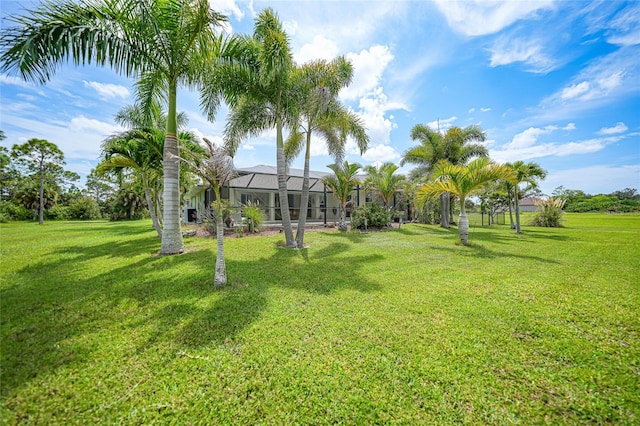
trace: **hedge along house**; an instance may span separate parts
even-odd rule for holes
[[[262,209],[267,223],[277,223],[281,221],[276,170],[275,166],[259,165],[253,167],[236,169],[239,176],[231,180],[221,191],[221,197],[228,200],[234,210],[239,211],[247,202],[258,203]],[[309,171],[309,202],[307,214],[307,223],[323,223],[336,222],[339,218],[339,204],[331,191],[322,183],[322,178],[332,173],[325,172]],[[204,213],[214,199],[213,189],[202,186],[196,186],[185,194],[183,217],[183,222],[196,222],[202,219]],[[289,169],[287,181],[288,197],[291,219],[295,221],[299,218],[303,178],[303,169]],[[360,185],[351,194],[352,205],[347,208],[347,217],[350,216],[351,209],[372,201],[371,197],[365,193]]]

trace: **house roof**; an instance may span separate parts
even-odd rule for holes
[[[520,206],[534,206],[536,201],[540,201],[539,200],[538,198],[529,197],[527,198],[523,198],[519,203]]]
[[[237,169],[239,176],[233,179],[229,183],[229,187],[236,188],[262,190],[277,190],[278,186],[277,177],[277,170],[275,166],[262,165],[258,165],[253,167]],[[289,168],[287,178],[287,189],[291,191],[301,191],[303,183],[304,170],[300,169]],[[310,192],[324,192],[324,186],[321,179],[331,173],[309,171],[309,180]]]
[[[272,175],[277,176],[277,169],[275,166],[265,165],[258,165],[253,167],[245,168],[238,168],[237,170],[240,175],[249,174],[255,174]],[[304,174],[304,170],[300,169],[292,168],[287,168],[287,175],[290,177],[298,177],[303,178]],[[332,173],[325,172],[311,171],[310,169],[309,174],[310,178],[320,179],[331,174]]]

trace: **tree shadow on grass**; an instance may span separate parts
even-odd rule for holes
[[[257,261],[239,261],[227,258],[227,269],[230,279],[230,286],[220,292],[220,296],[212,306],[199,312],[176,336],[177,341],[190,348],[198,348],[207,346],[225,344],[259,317],[267,305],[273,289],[285,289],[297,291],[302,295],[310,293],[315,295],[324,296],[347,289],[363,292],[379,291],[380,285],[365,278],[360,272],[368,263],[384,261],[384,256],[378,254],[370,255],[349,255],[349,244],[333,242],[318,250],[310,249],[295,250],[287,249],[278,249],[271,257]]]
[[[140,306],[156,301],[183,297],[192,293],[202,293],[202,286],[184,284],[181,279],[166,273],[173,263],[189,264],[191,269],[185,281],[190,284],[197,282],[208,272],[203,263],[212,258],[211,251],[202,249],[200,253],[164,258],[154,255],[159,244],[156,237],[134,237],[127,240],[82,246],[78,245],[64,247],[12,273],[16,282],[9,286],[4,285],[0,293],[2,312],[0,327],[2,337],[1,356],[2,371],[0,396],[5,396],[24,383],[66,365],[75,364],[81,365],[100,356],[81,337],[112,326],[129,318],[116,308],[122,301]],[[142,257],[134,263],[125,260],[133,257]],[[117,266],[109,267],[110,262]]]
[[[543,263],[559,264],[561,263],[556,260],[538,256],[502,252],[489,249],[482,245],[476,242],[471,242],[464,246],[460,245],[458,248],[441,246],[427,246],[437,251],[442,250],[452,252],[456,254],[456,255],[491,259],[496,258],[510,258],[530,260]]]
[[[175,347],[199,348],[211,345],[225,345],[261,316],[272,298],[284,290],[293,297],[326,296],[347,289],[363,292],[378,291],[381,285],[366,278],[362,270],[369,264],[386,260],[382,254],[359,254],[350,251],[350,247],[365,239],[367,235],[328,233],[308,250],[275,249],[270,257],[247,261],[227,257],[228,286],[217,291],[213,286],[215,241],[205,248],[198,244],[182,255],[157,257],[158,240],[153,234],[124,232],[131,238],[122,237],[109,228],[108,233],[116,236],[107,242],[79,244],[57,248],[45,256],[14,272],[17,282],[1,290],[2,315],[0,323],[3,343],[1,350],[2,371],[0,396],[5,397],[24,384],[64,367],[73,370],[85,369],[105,355],[102,351],[106,344],[109,362],[158,352],[175,357]],[[117,346],[101,340],[115,333],[131,343]]]

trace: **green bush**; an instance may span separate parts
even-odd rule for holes
[[[101,211],[99,206],[97,202],[91,197],[83,196],[72,200],[69,206],[69,215],[71,219],[90,220],[97,219],[101,217]]]
[[[388,225],[391,220],[391,215],[384,207],[377,203],[371,203],[373,204],[358,206],[351,214],[351,223],[352,229],[365,229],[365,217],[367,221],[366,228],[382,228]]]
[[[69,206],[66,206],[57,204],[45,211],[46,218],[54,220],[67,220],[71,219],[71,214]]]
[[[556,198],[548,198],[545,200],[540,200],[535,203],[540,209],[534,213],[531,223],[533,226],[548,227],[558,227],[562,226],[564,201]]]
[[[0,222],[29,220],[33,219],[33,211],[21,205],[8,201],[0,201]]]
[[[247,221],[247,231],[251,233],[258,232],[261,228],[264,222],[264,215],[260,206],[259,202],[251,203],[253,202],[249,201],[245,204],[244,204],[242,209],[245,217]]]

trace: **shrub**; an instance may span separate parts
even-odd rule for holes
[[[261,228],[264,222],[264,215],[260,206],[259,202],[251,203],[253,202],[249,201],[243,205],[243,209],[247,222],[247,231],[251,233],[258,232]]]
[[[0,222],[15,221],[29,220],[33,219],[33,210],[28,209],[22,205],[16,204],[10,201],[0,201]]]
[[[564,201],[558,198],[554,198],[550,197],[545,200],[539,200],[534,203],[541,209],[534,213],[531,223],[533,226],[548,227],[558,227],[562,226],[563,213]]]
[[[365,217],[366,219],[368,228],[381,228],[387,226],[391,220],[391,214],[384,207],[377,203],[371,203],[373,204],[358,206],[351,214],[351,223],[352,229],[365,229]]]
[[[66,206],[57,204],[45,211],[45,214],[48,219],[57,220],[67,220],[71,218],[70,210],[68,206]]]
[[[69,215],[71,219],[88,220],[97,219],[101,217],[101,211],[99,206],[97,202],[91,197],[83,196],[72,200],[69,206]]]

